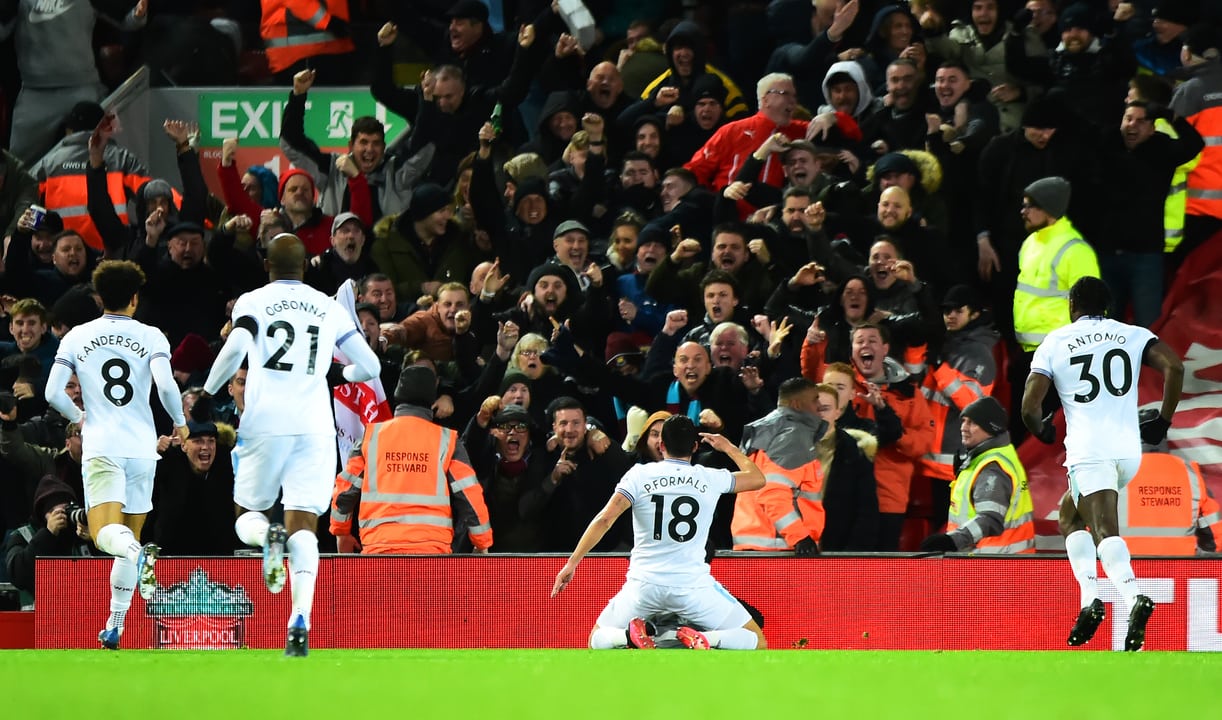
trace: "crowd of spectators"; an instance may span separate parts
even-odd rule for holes
[[[1027,235],[1070,219],[1116,297],[1115,314],[1148,326],[1158,316],[1165,279],[1189,252],[1222,227],[1220,4],[1195,0],[911,0],[780,0],[732,3],[527,1],[262,3],[262,24],[253,2],[0,1],[0,37],[12,35],[21,88],[0,170],[0,226],[5,234],[0,389],[11,392],[0,441],[3,530],[27,525],[64,534],[59,499],[82,494],[76,432],[46,406],[42,390],[60,335],[99,313],[87,285],[102,257],[134,259],[148,276],[136,317],[165,331],[187,405],[226,333],[234,298],[267,282],[262,249],[280,231],[299,235],[311,255],[305,281],[328,294],[354,280],[360,325],[383,363],[388,393],[406,364],[429,364],[440,380],[432,417],[460,432],[491,512],[494,552],[568,552],[629,464],[656,459],[659,421],[679,412],[738,443],[746,425],[775,411],[782,383],[800,375],[823,385],[815,415],[830,532],[822,550],[908,550],[944,522],[961,408],[984,393],[1015,409],[1008,390],[1025,379],[1023,333],[1015,299]],[[216,56],[215,72],[244,65],[262,44],[268,80],[286,87],[279,145],[293,166],[280,173],[235,164],[238,140],[226,140],[218,162],[199,160],[197,118],[166,118],[163,133],[177,150],[179,178],[151,178],[145,162],[114,140],[118,119],[96,104],[104,92],[87,31],[102,18],[175,85],[193,82],[189,66],[153,29],[192,33],[179,49]],[[234,378],[222,416],[194,428],[188,441],[163,440],[157,516],[146,526],[169,554],[231,551],[231,532],[182,532],[205,511],[221,525],[233,428],[241,433],[242,378]],[[315,86],[361,84],[411,129],[389,146],[381,121],[357,117],[346,153],[327,154],[305,130],[306,103]],[[717,548],[733,548],[733,499],[720,507],[712,538]],[[37,34],[69,20],[76,33],[55,52]],[[629,545],[630,532],[609,532],[603,550]],[[414,59],[428,69],[404,86],[402,69]],[[1177,212],[1172,175],[1189,173]],[[915,538],[903,531],[912,516],[928,524]],[[708,450],[696,461],[725,466],[725,457]],[[223,194],[208,193],[207,173],[215,173]]]

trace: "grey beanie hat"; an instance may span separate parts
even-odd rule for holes
[[[1024,195],[1032,200],[1036,206],[1053,217],[1060,218],[1065,216],[1069,205],[1071,188],[1070,183],[1062,177],[1053,176],[1040,179],[1027,186],[1024,191]]]
[[[146,202],[158,197],[168,197],[172,198],[173,194],[171,185],[166,180],[160,179],[154,179],[147,182],[143,189],[143,195]]]

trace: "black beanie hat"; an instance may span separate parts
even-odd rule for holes
[[[436,376],[430,368],[422,365],[411,365],[404,368],[401,373],[394,394],[395,402],[429,408],[436,399]]]
[[[1008,429],[1008,414],[998,401],[990,396],[985,396],[971,403],[962,410],[961,417],[967,418],[979,426],[991,435],[995,437]]]
[[[421,221],[444,207],[452,201],[452,197],[440,186],[432,183],[424,183],[414,189],[410,202],[409,211],[413,221]]]

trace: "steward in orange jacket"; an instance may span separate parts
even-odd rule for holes
[[[920,458],[932,450],[934,434],[933,420],[926,400],[901,364],[887,356],[890,348],[883,329],[872,323],[853,328],[851,338],[852,356],[857,394],[853,406],[858,416],[877,421],[880,427],[887,425],[885,415],[897,415],[903,430],[898,438],[879,437],[879,450],[874,463],[880,513],[878,551],[897,551],[909,497],[910,484]],[[809,335],[801,350],[801,365],[805,376],[810,378],[810,368],[821,367],[826,337],[817,337],[814,343]]]
[[[262,15],[260,29],[270,70],[274,73],[285,71],[301,60],[320,55],[330,55],[346,53],[354,50],[348,27],[349,15],[348,0],[262,0]]]
[[[330,530],[338,538],[350,537],[352,516],[359,502],[358,524],[363,554],[449,554],[463,539],[455,536],[454,527],[465,528],[477,553],[486,553],[494,541],[483,493],[456,431],[433,423],[430,407],[436,398],[436,375],[424,366],[410,366],[404,369],[395,392],[395,417],[387,421],[367,425],[344,470],[338,475],[334,492]]]
[[[921,459],[921,471],[925,476],[949,482],[956,478],[952,466],[955,454],[962,446],[960,435],[960,411],[971,403],[991,393],[996,375],[996,366],[992,351],[999,337],[988,318],[982,317],[980,303],[971,289],[964,284],[950,288],[942,301],[943,319],[947,329],[933,370],[925,375],[921,388],[934,420],[934,448]]]
[[[778,407],[766,416],[744,427],[741,448],[766,475],[766,485],[759,490],[737,494],[731,527],[734,550],[776,551],[793,550],[800,556],[816,555],[825,522],[823,503],[823,473],[816,455],[816,443],[827,431],[827,424],[812,413],[817,405],[816,384],[800,376],[786,380],[779,389]]]
[[[1120,533],[1133,555],[1193,555],[1199,550],[1215,551],[1222,536],[1222,513],[1217,502],[1208,492],[1198,464],[1165,452],[1145,452],[1142,456],[1139,472],[1118,494],[1117,508]]]

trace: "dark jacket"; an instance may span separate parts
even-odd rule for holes
[[[545,471],[523,499],[521,507],[523,514],[541,513],[544,535],[544,550],[550,552],[572,552],[589,523],[606,504],[623,475],[632,466],[632,459],[613,442],[602,455],[593,456],[585,446],[568,458],[576,463],[576,469],[555,485],[550,478],[551,471],[560,460],[561,449],[547,453],[543,462]],[[632,522],[630,514],[623,514],[594,549],[595,553],[629,548],[632,543]]]
[[[877,535],[878,513],[877,489],[874,476],[873,460],[877,445],[876,437],[866,432],[838,426],[833,437],[820,443],[834,444],[831,462],[824,465],[823,505],[826,515],[820,546],[823,551],[838,552],[865,552],[874,550]]]
[[[228,556],[241,546],[233,530],[233,492],[234,472],[231,462],[229,441],[219,437],[213,463],[206,475],[200,476],[191,467],[185,452],[179,447],[170,447],[158,463],[154,483],[154,508],[146,525],[145,537],[160,545],[164,554],[193,556],[206,555]],[[232,430],[227,430],[228,437],[233,438]]]
[[[544,528],[541,523],[543,506],[537,502],[539,494],[530,495],[530,491],[541,487],[554,465],[547,465],[545,453],[529,448],[524,458],[525,468],[502,466],[495,439],[473,416],[461,437],[482,488],[494,535],[493,552],[520,553],[533,553],[543,550]],[[533,440],[523,440],[533,444]]]
[[[431,281],[468,283],[473,267],[481,260],[469,236],[451,221],[445,234],[435,239],[431,245],[425,246],[417,236],[410,215],[403,213],[384,218],[375,225],[374,233],[376,238],[370,257],[379,269],[393,280],[397,296],[406,299],[420,297],[423,283]]]

